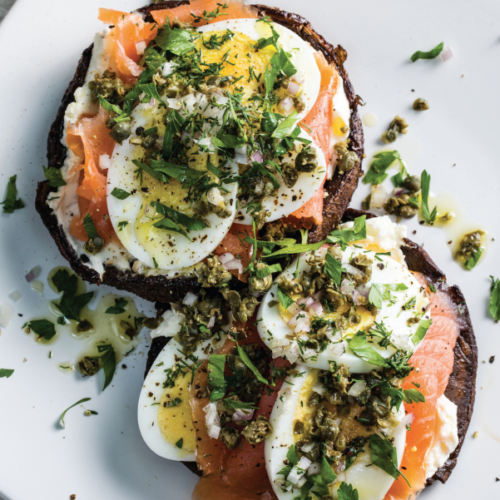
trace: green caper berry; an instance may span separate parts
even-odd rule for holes
[[[235,448],[238,444],[240,440],[240,437],[237,430],[228,426],[226,426],[221,429],[220,433],[219,438],[227,448],[231,450]]]
[[[421,187],[421,180],[419,176],[409,176],[404,180],[403,187],[409,191],[413,193],[420,191]]]
[[[80,371],[84,377],[91,376],[95,375],[100,369],[99,358],[89,356],[85,356],[78,362],[78,366]]]
[[[91,322],[86,319],[85,319],[78,323],[77,328],[77,332],[80,333],[86,332],[94,328]]]
[[[161,318],[144,318],[142,321],[142,325],[143,325],[147,328],[152,330],[158,328],[158,327],[163,320],[163,318],[159,317]]]
[[[303,434],[305,429],[304,423],[301,421],[297,420],[294,424],[294,434]]]
[[[124,140],[125,140],[130,136],[131,132],[131,127],[130,123],[126,122],[115,123],[109,134],[113,140],[119,144],[122,144]]]
[[[104,241],[99,237],[95,237],[97,238],[89,238],[86,243],[85,243],[83,248],[85,252],[91,255],[94,255],[98,253],[104,246]]]
[[[335,441],[335,449],[340,452],[341,452],[345,451],[347,444],[347,439],[344,433],[340,431]]]
[[[381,139],[383,142],[387,144],[395,142],[397,138],[399,135],[399,131],[395,129],[389,129],[382,134]]]
[[[353,151],[349,151],[341,157],[339,164],[339,172],[344,173],[348,172],[354,168],[359,161],[359,158],[357,154]]]
[[[413,105],[413,109],[417,111],[429,110],[429,105],[427,101],[425,99],[421,98],[417,98],[414,102]]]
[[[273,429],[271,425],[265,416],[262,415],[248,425],[242,432],[242,433],[250,444],[257,444],[262,442],[273,433]]]
[[[296,169],[291,166],[291,165],[286,164],[282,166],[283,178],[286,187],[291,188],[296,184],[299,175]]]
[[[313,152],[309,152],[301,151],[297,156],[295,162],[295,167],[298,172],[302,172],[309,173],[314,171],[318,166],[316,159],[316,154]]]

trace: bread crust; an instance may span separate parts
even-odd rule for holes
[[[423,248],[410,240],[406,239],[402,250],[410,270],[421,273],[440,291],[448,295],[461,321],[460,332],[454,351],[454,366],[445,393],[446,397],[457,405],[458,429],[459,444],[447,460],[426,483],[426,487],[432,485],[435,481],[446,482],[455,467],[471,420],[475,398],[478,360],[477,345],[468,309],[463,294],[457,286],[449,286],[446,281],[446,277]],[[169,340],[165,337],[157,337],[152,341],[148,355],[145,373],[146,377],[155,360]],[[372,214],[348,208],[343,217],[343,222],[351,221],[364,214],[369,218],[376,217]],[[183,462],[191,471],[201,476],[194,462]],[[156,306],[159,314],[163,313],[169,306],[158,302]]]
[[[195,292],[200,288],[196,278],[186,277],[169,278],[160,275],[149,277],[136,273],[131,270],[121,271],[113,266],[105,266],[103,277],[86,263],[86,254],[78,255],[68,240],[62,227],[58,223],[56,216],[46,202],[50,193],[56,191],[44,181],[38,184],[35,206],[63,256],[78,275],[90,283],[110,285],[118,289],[133,293],[150,301],[172,302],[180,300],[189,290]],[[261,15],[268,15],[276,22],[285,26],[292,30],[324,54],[328,61],[335,65],[344,82],[345,91],[351,107],[350,138],[350,148],[357,153],[359,158],[363,158],[363,129],[357,110],[360,98],[356,95],[343,65],[347,56],[345,50],[339,46],[335,48],[313,29],[309,22],[300,16],[262,5],[255,6]],[[343,175],[335,174],[333,179],[325,183],[326,196],[323,211],[323,224],[312,228],[309,234],[310,242],[320,241],[339,223],[357,186],[362,167],[360,161],[351,171]],[[47,143],[48,166],[60,169],[63,165],[66,157],[66,148],[61,142],[64,131],[64,117],[67,106],[73,102],[76,89],[83,85],[90,62],[93,44],[84,51],[78,64],[76,72],[65,93],[55,119],[50,130]],[[151,11],[172,8],[189,3],[188,1],[167,1],[137,9],[145,17],[146,21],[154,21],[151,15]]]

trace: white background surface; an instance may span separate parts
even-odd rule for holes
[[[16,369],[12,378],[0,380],[0,494],[12,500],[64,500],[74,493],[78,500],[113,499],[127,500],[188,499],[196,478],[181,465],[159,459],[142,443],[136,423],[136,407],[145,363],[144,346],[126,360],[127,370],[119,369],[112,386],[100,394],[101,376],[89,380],[58,371],[59,362],[73,361],[83,346],[66,336],[50,347],[38,345],[20,330],[21,323],[41,312],[44,301],[28,288],[23,276],[35,265],[43,266],[42,279],[56,265],[65,264],[34,208],[36,183],[43,178],[41,165],[46,162],[46,137],[63,93],[74,72],[77,61],[101,26],[97,18],[97,7],[131,10],[141,5],[135,1],[18,0],[0,27],[0,45],[2,53],[0,143],[0,189],[2,200],[7,178],[17,172],[19,193],[28,207],[11,215],[0,214],[0,303],[12,304],[16,317],[0,335],[0,367]],[[366,130],[367,159],[382,146],[377,139],[395,114],[403,115],[410,124],[409,135],[394,145],[405,154],[411,172],[418,174],[425,168],[432,174],[432,192],[449,191],[456,194],[471,217],[489,227],[491,236],[500,238],[499,92],[500,4],[497,0],[385,1],[273,0],[269,3],[303,15],[332,43],[341,43],[349,53],[347,68],[357,91],[367,103],[360,113],[373,112],[379,117],[376,127]],[[453,262],[443,233],[439,229],[419,227],[415,219],[409,223],[410,231],[417,229],[415,241],[422,243],[448,277],[448,282],[460,285],[470,308],[479,346],[478,390],[474,416],[457,466],[446,486],[437,484],[421,496],[426,500],[479,498],[487,500],[500,498],[500,460],[500,431],[498,427],[500,408],[500,328],[487,315],[490,273],[500,278],[499,241],[491,244],[489,252],[472,272],[466,272]],[[454,48],[456,57],[445,63],[440,60],[411,63],[408,57],[416,50],[428,50],[443,41]],[[86,407],[100,412],[98,416],[85,418],[81,407],[68,412],[65,431],[56,425],[63,409],[83,397],[93,397]],[[410,109],[415,97],[426,97],[432,109],[419,114]],[[357,208],[369,189],[361,185],[351,206]],[[20,289],[24,297],[13,305],[7,296]],[[481,364],[495,353],[499,357],[494,364]],[[48,360],[48,350],[54,350],[54,359]]]

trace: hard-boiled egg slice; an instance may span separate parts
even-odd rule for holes
[[[172,179],[167,183],[157,180],[144,171],[140,172],[132,160],[142,161],[145,154],[142,146],[131,143],[134,135],[115,147],[108,173],[107,202],[109,213],[114,229],[124,247],[136,258],[148,266],[168,270],[177,270],[194,265],[211,253],[228,232],[236,214],[236,203],[237,183],[223,186],[228,192],[219,191],[218,195],[225,204],[230,213],[227,218],[220,218],[212,211],[206,218],[207,228],[189,231],[189,238],[175,231],[153,226],[162,216],[152,207],[152,202],[159,202],[190,217],[197,217],[192,207],[187,188],[183,187],[179,181]],[[152,105],[148,103],[138,105],[131,115],[132,130],[136,131],[139,126],[145,129],[157,127],[159,136],[164,135],[165,126],[163,122],[165,111],[158,103]],[[207,153],[197,151],[197,146],[193,143],[193,156],[196,160],[196,165],[190,164],[191,169],[206,170]],[[112,194],[115,188],[123,190],[130,194],[126,199],[119,199]],[[228,166],[233,174],[237,174],[237,164],[233,162]],[[218,165],[216,155],[211,155],[210,160]]]
[[[321,186],[326,176],[326,164],[325,157],[321,149],[318,145],[306,131],[301,130],[299,137],[312,142],[309,146],[312,153],[316,156],[315,161],[318,165],[312,172],[300,172],[297,180],[293,187],[287,187],[282,177],[278,172],[275,176],[280,184],[276,197],[272,196],[265,197],[261,203],[264,210],[268,211],[271,215],[265,219],[268,222],[274,221],[287,216],[298,210],[313,197]],[[235,220],[238,223],[248,225],[252,224],[252,217],[248,214],[244,203],[240,201],[239,208]],[[286,165],[294,166],[299,153],[296,151],[290,151],[284,158],[281,167],[286,169]]]
[[[285,381],[271,413],[270,422],[273,428],[273,433],[265,442],[265,453],[266,467],[270,481],[279,500],[294,500],[300,493],[300,489],[284,482],[284,477],[280,472],[288,464],[287,455],[290,448],[304,437],[294,431],[296,421],[307,422],[313,417],[315,409],[308,407],[307,403],[318,381],[318,370],[300,366],[300,374],[296,376],[289,376]],[[358,492],[360,500],[382,500],[394,481],[393,477],[375,465],[368,466],[371,462],[370,446],[366,444],[363,452],[359,454],[351,466],[343,473],[338,473],[337,479],[332,486],[332,491],[336,491],[342,482],[350,483]],[[384,432],[391,441],[396,449],[399,467],[403,455],[406,441],[406,426],[401,422],[405,416],[404,405],[401,405],[399,411],[393,410],[393,417]],[[350,424],[350,418],[343,417],[338,424],[343,432],[352,433],[355,426],[362,426],[358,423]],[[318,472],[314,465],[305,461],[308,471],[311,475]],[[365,437],[368,433],[363,427],[360,432]]]
[[[220,339],[215,341],[211,339],[200,343],[195,351],[189,357],[183,354],[182,346],[175,339],[171,338],[156,359],[146,377],[140,394],[138,406],[138,423],[142,437],[151,450],[163,458],[180,461],[195,461],[196,439],[192,421],[189,400],[189,393],[193,372],[197,365],[197,361],[207,359],[209,355],[221,347],[227,337],[223,334]],[[153,337],[160,335],[172,337],[179,332],[179,320],[172,311],[167,311],[166,316],[157,331],[153,331]]]
[[[296,331],[300,327],[288,325],[294,315],[282,307],[278,299],[278,279],[264,298],[258,314],[258,328],[262,339],[272,350],[275,357],[284,356],[292,361],[312,367],[328,370],[330,361],[346,365],[352,373],[367,373],[376,367],[356,355],[348,348],[348,340],[360,330],[367,330],[377,322],[384,325],[389,334],[388,338],[395,347],[407,353],[415,351],[420,344],[412,339],[419,327],[420,321],[430,319],[430,313],[426,311],[428,301],[418,280],[408,269],[390,256],[355,247],[351,245],[343,252],[342,261],[343,266],[348,266],[351,258],[358,255],[366,256],[374,260],[371,278],[367,284],[367,288],[375,284],[383,286],[405,285],[405,290],[390,290],[390,300],[385,300],[375,316],[367,307],[359,306],[355,309],[359,322],[335,333],[323,351],[319,352],[313,349],[301,346],[300,342],[308,339],[307,333],[301,333],[297,341]],[[381,340],[373,336],[371,345],[383,358],[389,358],[397,351],[393,346],[382,347],[377,343]],[[318,316],[316,312],[296,312],[306,317],[322,317],[333,319],[346,312],[340,308],[339,311],[327,314],[323,311]],[[298,279],[312,268],[307,264],[308,255],[303,254],[298,264]],[[296,262],[281,274],[291,280],[297,268]],[[317,251],[319,255],[325,255],[327,250],[326,246]]]
[[[252,19],[235,19],[233,20],[221,21],[201,27],[197,30],[203,34],[203,42],[198,42],[198,46],[202,52],[203,59],[207,62],[221,62],[222,56],[226,57],[230,64],[225,64],[221,72],[222,75],[230,75],[235,79],[242,77],[237,84],[245,93],[247,97],[264,84],[264,75],[276,50],[272,45],[259,49],[254,48],[259,40],[272,37],[273,33],[268,23]],[[321,82],[321,75],[314,55],[315,51],[309,44],[288,28],[272,22],[272,26],[279,36],[277,42],[290,57],[292,63],[297,70],[295,77],[292,76],[291,88],[281,89],[277,92],[281,99],[299,97],[303,103],[303,108],[298,112],[297,121],[306,116],[316,101],[319,94]],[[211,37],[216,36],[214,41],[221,40],[228,31],[232,33],[231,38],[220,46],[211,45]],[[277,105],[273,111],[284,113]]]

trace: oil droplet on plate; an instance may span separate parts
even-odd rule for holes
[[[377,116],[373,113],[364,113],[362,121],[365,126],[370,128],[375,126],[377,122]]]

